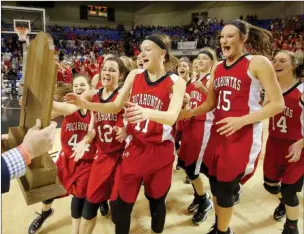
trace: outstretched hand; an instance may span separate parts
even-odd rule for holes
[[[86,100],[83,96],[72,93],[69,93],[65,95],[64,100],[64,101],[68,103],[73,104],[81,108],[85,109]]]
[[[128,122],[131,123],[135,124],[146,120],[147,118],[146,113],[145,115],[146,110],[147,109],[140,106],[137,104],[130,102],[126,102],[127,106],[125,116],[126,117]]]

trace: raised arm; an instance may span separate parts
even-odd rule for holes
[[[65,115],[63,116],[69,115],[81,109],[80,107],[73,104],[68,103],[64,102],[61,102],[53,101],[53,107],[52,112],[57,115],[55,116]],[[81,96],[86,100],[91,100],[93,95],[97,93],[96,92],[95,90],[90,90],[86,92],[84,92]]]

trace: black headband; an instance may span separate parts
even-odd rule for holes
[[[204,54],[208,56],[212,61],[214,60],[214,56],[212,55],[213,54],[208,51],[204,50],[198,53],[200,54]]]
[[[235,21],[231,21],[231,22],[227,24],[233,25],[239,29],[242,34],[245,34],[249,33],[247,32],[245,23],[242,22],[237,20],[233,20]]]
[[[163,41],[157,37],[155,36],[149,36],[145,38],[145,40],[149,40],[155,43],[156,44],[162,49],[166,50],[166,54],[165,57],[166,59],[169,58],[168,48],[167,47]]]

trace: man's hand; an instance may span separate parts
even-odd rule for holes
[[[41,120],[37,119],[36,121],[36,125],[30,129],[28,131],[23,140],[22,146],[27,150],[30,155],[31,160],[32,159],[36,157],[40,156],[45,153],[52,149],[53,144],[55,139],[55,135],[57,124],[56,122],[51,122],[51,124],[47,127],[41,130],[40,131],[41,125]]]

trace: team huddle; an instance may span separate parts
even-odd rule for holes
[[[269,131],[264,162],[264,187],[268,192],[277,196],[280,202],[274,213],[274,219],[279,220],[287,216],[282,234],[298,234],[299,204],[297,193],[302,190],[304,169],[304,115],[304,87],[299,74],[303,61],[296,58],[292,52],[282,51],[278,52],[271,63],[267,57],[271,53],[269,43],[272,36],[268,31],[238,20],[224,26],[220,35],[220,43],[225,60],[218,62],[214,50],[205,47],[198,56],[193,67],[189,58],[183,57],[178,61],[177,74],[172,73],[172,57],[170,53],[170,39],[164,35],[151,35],[141,43],[141,53],[142,69],[129,70],[120,58],[113,56],[104,59],[99,75],[101,86],[98,90],[91,88],[88,77],[80,74],[73,78],[73,92],[65,95],[64,102],[53,101],[52,117],[64,115],[61,131],[61,142],[62,148],[57,162],[58,176],[68,193],[64,196],[72,195],[71,209],[72,223],[71,234],[89,234],[94,231],[98,210],[106,217],[110,211],[116,234],[130,234],[131,214],[141,187],[144,186],[144,193],[149,202],[151,218],[151,228],[154,233],[163,233],[166,217],[166,199],[171,186],[174,162],[177,155],[177,165],[184,170],[193,187],[193,202],[189,204],[188,211],[193,212],[192,223],[198,224],[206,220],[208,212],[214,207],[215,213],[215,223],[208,233],[213,234],[233,233],[229,226],[233,213],[233,206],[239,202],[240,188],[254,175],[262,147],[262,120],[269,119]],[[32,234],[40,229],[44,221],[53,214],[52,203],[58,197],[43,202],[42,211],[30,226],[28,232]],[[209,178],[212,197],[206,193],[202,176]],[[244,52],[248,44],[254,53],[248,54]],[[261,91],[265,90],[265,99],[261,98]]]

